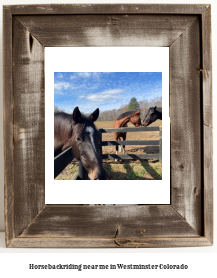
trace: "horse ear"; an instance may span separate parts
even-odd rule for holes
[[[139,110],[135,112],[135,115],[140,115],[140,110]]]
[[[156,110],[157,106],[156,107],[155,105],[154,110]]]
[[[78,107],[75,107],[72,115],[73,120],[75,124],[80,122],[81,118],[81,113]]]
[[[94,122],[98,119],[99,113],[99,108],[98,108],[88,117]]]

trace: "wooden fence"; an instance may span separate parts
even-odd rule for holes
[[[102,159],[136,159],[140,160],[147,159],[145,160],[152,159],[159,159],[160,163],[162,163],[162,127],[143,127],[131,128],[125,127],[127,128],[120,128],[98,129],[102,137],[102,133],[125,132],[142,132],[155,131],[159,131],[159,140],[141,140],[119,141],[101,141],[101,145]],[[134,145],[159,146],[159,154],[103,154],[102,150],[102,146],[115,146],[118,145]],[[66,150],[54,158],[54,178],[56,178],[63,170],[74,158],[71,147]],[[88,179],[87,172],[79,160],[79,171],[75,179],[78,180],[84,180]]]

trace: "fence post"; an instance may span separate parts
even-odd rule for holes
[[[102,158],[102,152],[103,154],[102,149],[102,134],[99,130],[100,136],[100,152]]]
[[[159,127],[159,161],[162,165],[162,127]]]
[[[79,176],[78,174],[79,178],[79,179],[84,180],[88,180],[88,172],[87,171],[83,166],[80,160],[79,162]]]

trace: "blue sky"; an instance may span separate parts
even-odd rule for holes
[[[132,97],[136,97],[137,101],[148,99],[147,100],[162,96],[162,72],[54,72],[54,105],[58,106],[58,108],[69,113],[73,112],[74,107],[78,106],[81,111],[85,113],[93,112],[97,108],[99,108],[101,112],[106,110],[117,109],[124,105],[129,103]]]

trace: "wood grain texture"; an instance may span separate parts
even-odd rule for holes
[[[81,5],[40,5],[4,6],[4,80],[5,174],[6,243],[8,247],[141,247],[202,246],[211,245],[213,241],[212,194],[212,131],[211,72],[210,11],[210,5],[92,5],[85,4]],[[44,71],[44,46],[170,46],[170,106],[171,128],[171,195],[172,206],[88,206],[44,206]]]
[[[14,236],[14,209],[13,196],[14,188],[13,173],[14,169],[13,150],[13,91],[12,82],[13,78],[12,55],[12,17],[10,13],[5,8],[3,11],[4,22],[3,20],[3,70],[3,86],[4,96],[3,94],[4,102],[4,164],[5,202],[5,215],[6,245],[9,243]]]
[[[46,234],[46,237],[56,237],[61,236],[65,237],[104,238],[140,238],[138,239],[149,237],[171,237],[169,236],[180,237],[184,235],[190,237],[198,235],[174,209],[169,205],[159,206],[155,205],[145,206],[134,206],[130,205],[126,206],[88,206],[76,205],[72,206],[60,205],[46,205],[42,212],[33,221],[30,226],[25,229],[21,236],[23,237],[32,236],[42,237]]]
[[[96,4],[44,4],[42,5],[17,5],[5,6],[5,9],[7,9],[14,15],[26,15],[30,14],[34,15],[53,14],[99,14],[138,14],[142,13],[147,14],[184,14],[202,14],[208,5],[199,5],[179,4],[181,5],[173,4],[165,4],[161,5],[157,4]]]
[[[196,18],[196,16],[192,16],[154,15],[128,15],[86,15],[84,20],[84,15],[54,15],[38,16],[33,18],[30,16],[19,16],[19,21],[45,46],[72,46],[76,47],[83,46],[90,46],[94,47],[101,46],[130,46],[163,47],[170,46],[192,23]],[[38,28],[39,24],[41,28]]]
[[[202,95],[203,111],[203,133],[204,131],[203,140],[203,148],[204,170],[204,229],[204,233],[208,240],[213,243],[213,134],[212,127],[213,129],[212,100],[212,60],[211,37],[211,6],[207,6],[206,9],[202,15],[202,50],[203,48],[202,57],[202,65],[203,87]]]
[[[212,46],[211,39],[211,6],[207,6],[206,9],[202,15],[202,19],[201,17],[202,23],[202,50],[203,48],[202,55],[202,66],[201,70],[203,78],[203,115],[204,113],[203,119],[204,125],[206,125],[212,128],[213,127],[212,106],[212,53],[211,44]]]
[[[171,204],[190,225],[200,234],[202,230],[202,200],[201,187],[202,183],[201,176],[202,165],[201,140],[202,133],[201,126],[201,84],[199,67],[201,62],[200,43],[200,22],[198,17],[192,24],[170,47],[170,105],[171,139],[171,189],[172,193]]]
[[[213,134],[212,129],[213,125],[212,104],[212,60],[211,37],[211,6],[207,5],[205,10],[202,14],[201,20],[202,28],[201,26],[202,54],[202,61],[200,70],[202,74],[202,101],[203,113],[201,116],[203,123],[203,139],[202,143],[203,159],[203,201],[204,209],[203,207],[204,221],[204,234],[209,241],[213,244]]]
[[[36,216],[44,206],[45,166],[44,148],[45,144],[44,115],[44,48],[28,31],[15,17],[13,23],[13,53],[14,75],[13,85],[14,117],[14,150],[13,154],[15,163],[14,164],[14,208],[16,212],[15,217],[15,236],[21,234],[22,232]]]
[[[206,126],[204,126],[204,146],[205,144],[204,151],[204,170],[205,168],[204,175],[204,200],[203,198],[204,206],[204,234],[208,240],[212,243],[213,243],[213,132],[211,128]]]
[[[12,240],[8,247],[13,248],[157,248],[180,247],[188,247],[211,246],[210,242],[204,237],[186,237],[174,238],[172,237],[168,238],[164,237],[160,238],[152,238],[152,237],[144,239],[131,238],[121,239],[117,239],[112,238],[106,239],[100,239],[92,237],[91,239],[87,238],[74,238],[70,237],[62,238],[64,237],[54,239],[43,237],[45,238],[28,237],[26,238],[20,237]]]

